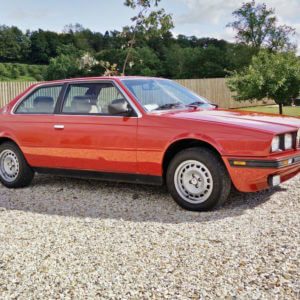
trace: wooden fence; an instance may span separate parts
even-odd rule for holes
[[[256,102],[258,101],[249,102],[251,101],[245,101],[241,102],[234,100],[233,95],[230,91],[227,86],[224,78],[219,78],[215,79],[195,79],[175,80],[184,86],[192,90],[198,94],[208,99],[212,102],[218,105],[223,108],[237,108],[269,104],[273,104],[273,102],[269,100],[262,101]],[[0,107],[2,107],[19,94],[32,84],[35,82],[0,82]]]
[[[32,84],[35,82],[0,82],[0,107],[2,107],[8,103],[8,102],[14,98],[19,94],[22,92]]]
[[[198,94],[208,99],[212,102],[219,105],[219,107],[224,108],[240,108],[244,107],[257,106],[269,104],[274,104],[274,101],[270,100],[256,101],[236,101],[233,97],[233,93],[229,89],[226,84],[226,80],[223,78],[214,78],[212,79],[192,79],[176,80],[177,82]]]

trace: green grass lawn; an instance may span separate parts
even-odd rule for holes
[[[279,114],[279,109],[277,105],[270,105],[266,106],[260,106],[241,108],[237,110],[242,110],[258,112],[266,113]],[[290,107],[283,107],[283,114],[286,115],[297,117],[300,117],[300,106],[294,107],[288,106]]]

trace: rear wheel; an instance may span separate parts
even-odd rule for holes
[[[230,192],[231,184],[231,180],[223,163],[211,150],[204,148],[198,147],[184,150],[178,153],[171,162],[167,171],[166,179],[168,188],[175,201],[182,207],[189,210],[198,211],[203,211],[211,209],[220,205],[226,201]]]
[[[28,186],[31,182],[34,176],[34,172],[27,163],[22,153],[18,147],[14,143],[10,142],[6,142],[0,145],[0,180],[2,184],[9,188],[18,188]]]

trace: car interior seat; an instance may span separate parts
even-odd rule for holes
[[[53,113],[54,109],[54,100],[52,97],[46,96],[37,96],[33,101],[33,112],[38,113]]]
[[[82,96],[74,96],[71,103],[71,107],[70,111],[73,113],[83,113],[96,114],[101,112],[101,108],[97,106],[97,98],[93,96],[89,95],[86,95]]]
[[[73,113],[90,113],[91,109],[92,109],[92,105],[91,101],[90,96],[74,96],[71,103],[71,108],[70,112]]]

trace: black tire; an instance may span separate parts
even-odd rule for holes
[[[0,145],[0,180],[3,185],[9,188],[20,188],[28,186],[31,183],[34,176],[34,172],[28,164],[23,154],[17,145],[11,142],[5,142]],[[18,172],[16,172],[16,176],[12,176],[14,177],[10,179],[12,180],[7,180],[7,176],[1,168],[3,168],[2,164],[1,157],[6,150],[13,152],[18,163]]]
[[[217,207],[223,204],[227,199],[229,195],[231,187],[231,180],[224,164],[220,158],[211,150],[203,147],[197,147],[193,148],[189,148],[181,151],[173,158],[169,165],[166,176],[166,181],[169,192],[173,198],[182,208],[193,211],[206,211]],[[200,203],[193,203],[194,201],[189,199],[192,202],[190,202],[183,198],[185,195],[181,196],[178,190],[182,189],[179,187],[183,181],[182,176],[189,176],[184,174],[178,177],[175,171],[181,167],[180,166],[192,160],[196,161],[205,166],[210,173],[209,181],[206,183],[210,190],[207,195],[211,194],[207,199]],[[182,188],[184,192],[186,192],[186,197],[189,198],[190,196],[188,191]],[[185,186],[195,184],[190,180]],[[197,178],[201,183],[201,175]],[[209,184],[212,178],[212,188]],[[182,172],[189,172],[189,169]],[[198,183],[196,183],[196,187],[198,188]],[[175,176],[179,179],[176,181]],[[202,169],[198,165],[197,168]],[[206,174],[208,172],[202,171]],[[177,189],[175,183],[177,182]],[[193,178],[195,178],[193,173]]]

